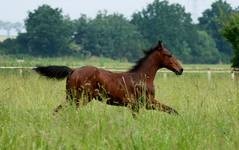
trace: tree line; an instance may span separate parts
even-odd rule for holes
[[[223,36],[228,36],[224,30],[225,24],[233,14],[238,13],[238,9],[235,9],[225,1],[219,0],[213,3],[210,8],[204,11],[202,17],[198,18],[199,23],[193,23],[190,13],[186,12],[184,7],[179,4],[171,4],[166,0],[156,0],[140,11],[134,13],[129,19],[122,15],[117,13],[109,14],[105,11],[101,11],[94,18],[90,18],[85,15],[81,15],[78,19],[74,20],[67,16],[64,16],[61,9],[57,8],[53,8],[48,5],[42,5],[35,10],[29,13],[25,21],[25,28],[26,32],[20,34],[14,39],[8,39],[0,44],[0,53],[5,54],[25,54],[34,56],[51,57],[66,55],[89,56],[109,57],[115,59],[126,59],[133,62],[143,55],[143,51],[155,45],[158,40],[162,40],[167,47],[181,60],[185,63],[228,63],[232,56],[234,45],[232,45]]]

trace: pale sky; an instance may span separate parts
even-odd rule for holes
[[[65,15],[69,15],[73,19],[79,18],[80,14],[85,14],[90,17],[94,17],[99,10],[107,10],[109,13],[116,12],[123,14],[129,18],[134,12],[139,11],[146,7],[147,4],[153,2],[153,0],[0,0],[0,20],[4,21],[17,22],[22,22],[27,16],[27,11],[32,11],[42,4],[48,4],[54,8],[59,7],[57,8],[62,8]],[[202,11],[210,7],[211,3],[216,0],[168,0],[172,3],[179,3],[185,6],[187,12],[191,12],[194,20],[201,15]],[[232,4],[233,7],[239,6],[239,0],[227,0],[228,3]]]

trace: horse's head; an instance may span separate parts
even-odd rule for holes
[[[175,72],[176,75],[181,75],[183,73],[183,69],[181,65],[178,60],[177,60],[175,56],[172,55],[168,49],[164,47],[162,41],[159,41],[157,46],[156,47],[157,51],[158,49],[158,56],[161,61],[160,66],[160,67],[169,69],[170,70],[174,72]]]

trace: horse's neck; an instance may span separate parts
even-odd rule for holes
[[[157,60],[157,56],[153,54],[147,58],[142,64],[135,72],[141,74],[145,75],[147,79],[148,77],[149,81],[151,79],[153,81],[157,72],[160,68],[159,65],[160,67],[159,63],[161,63]]]

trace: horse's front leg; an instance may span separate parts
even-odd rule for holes
[[[133,118],[136,118],[139,112],[139,105],[138,105],[135,103],[133,103],[126,99],[122,100],[118,100],[110,98],[106,101],[106,104],[114,106],[121,106],[130,108],[130,109],[132,113]]]
[[[153,100],[149,100],[146,106],[146,109],[153,110],[157,110],[169,113],[170,114],[178,115],[178,112],[174,109],[166,105],[161,103],[154,99]]]

